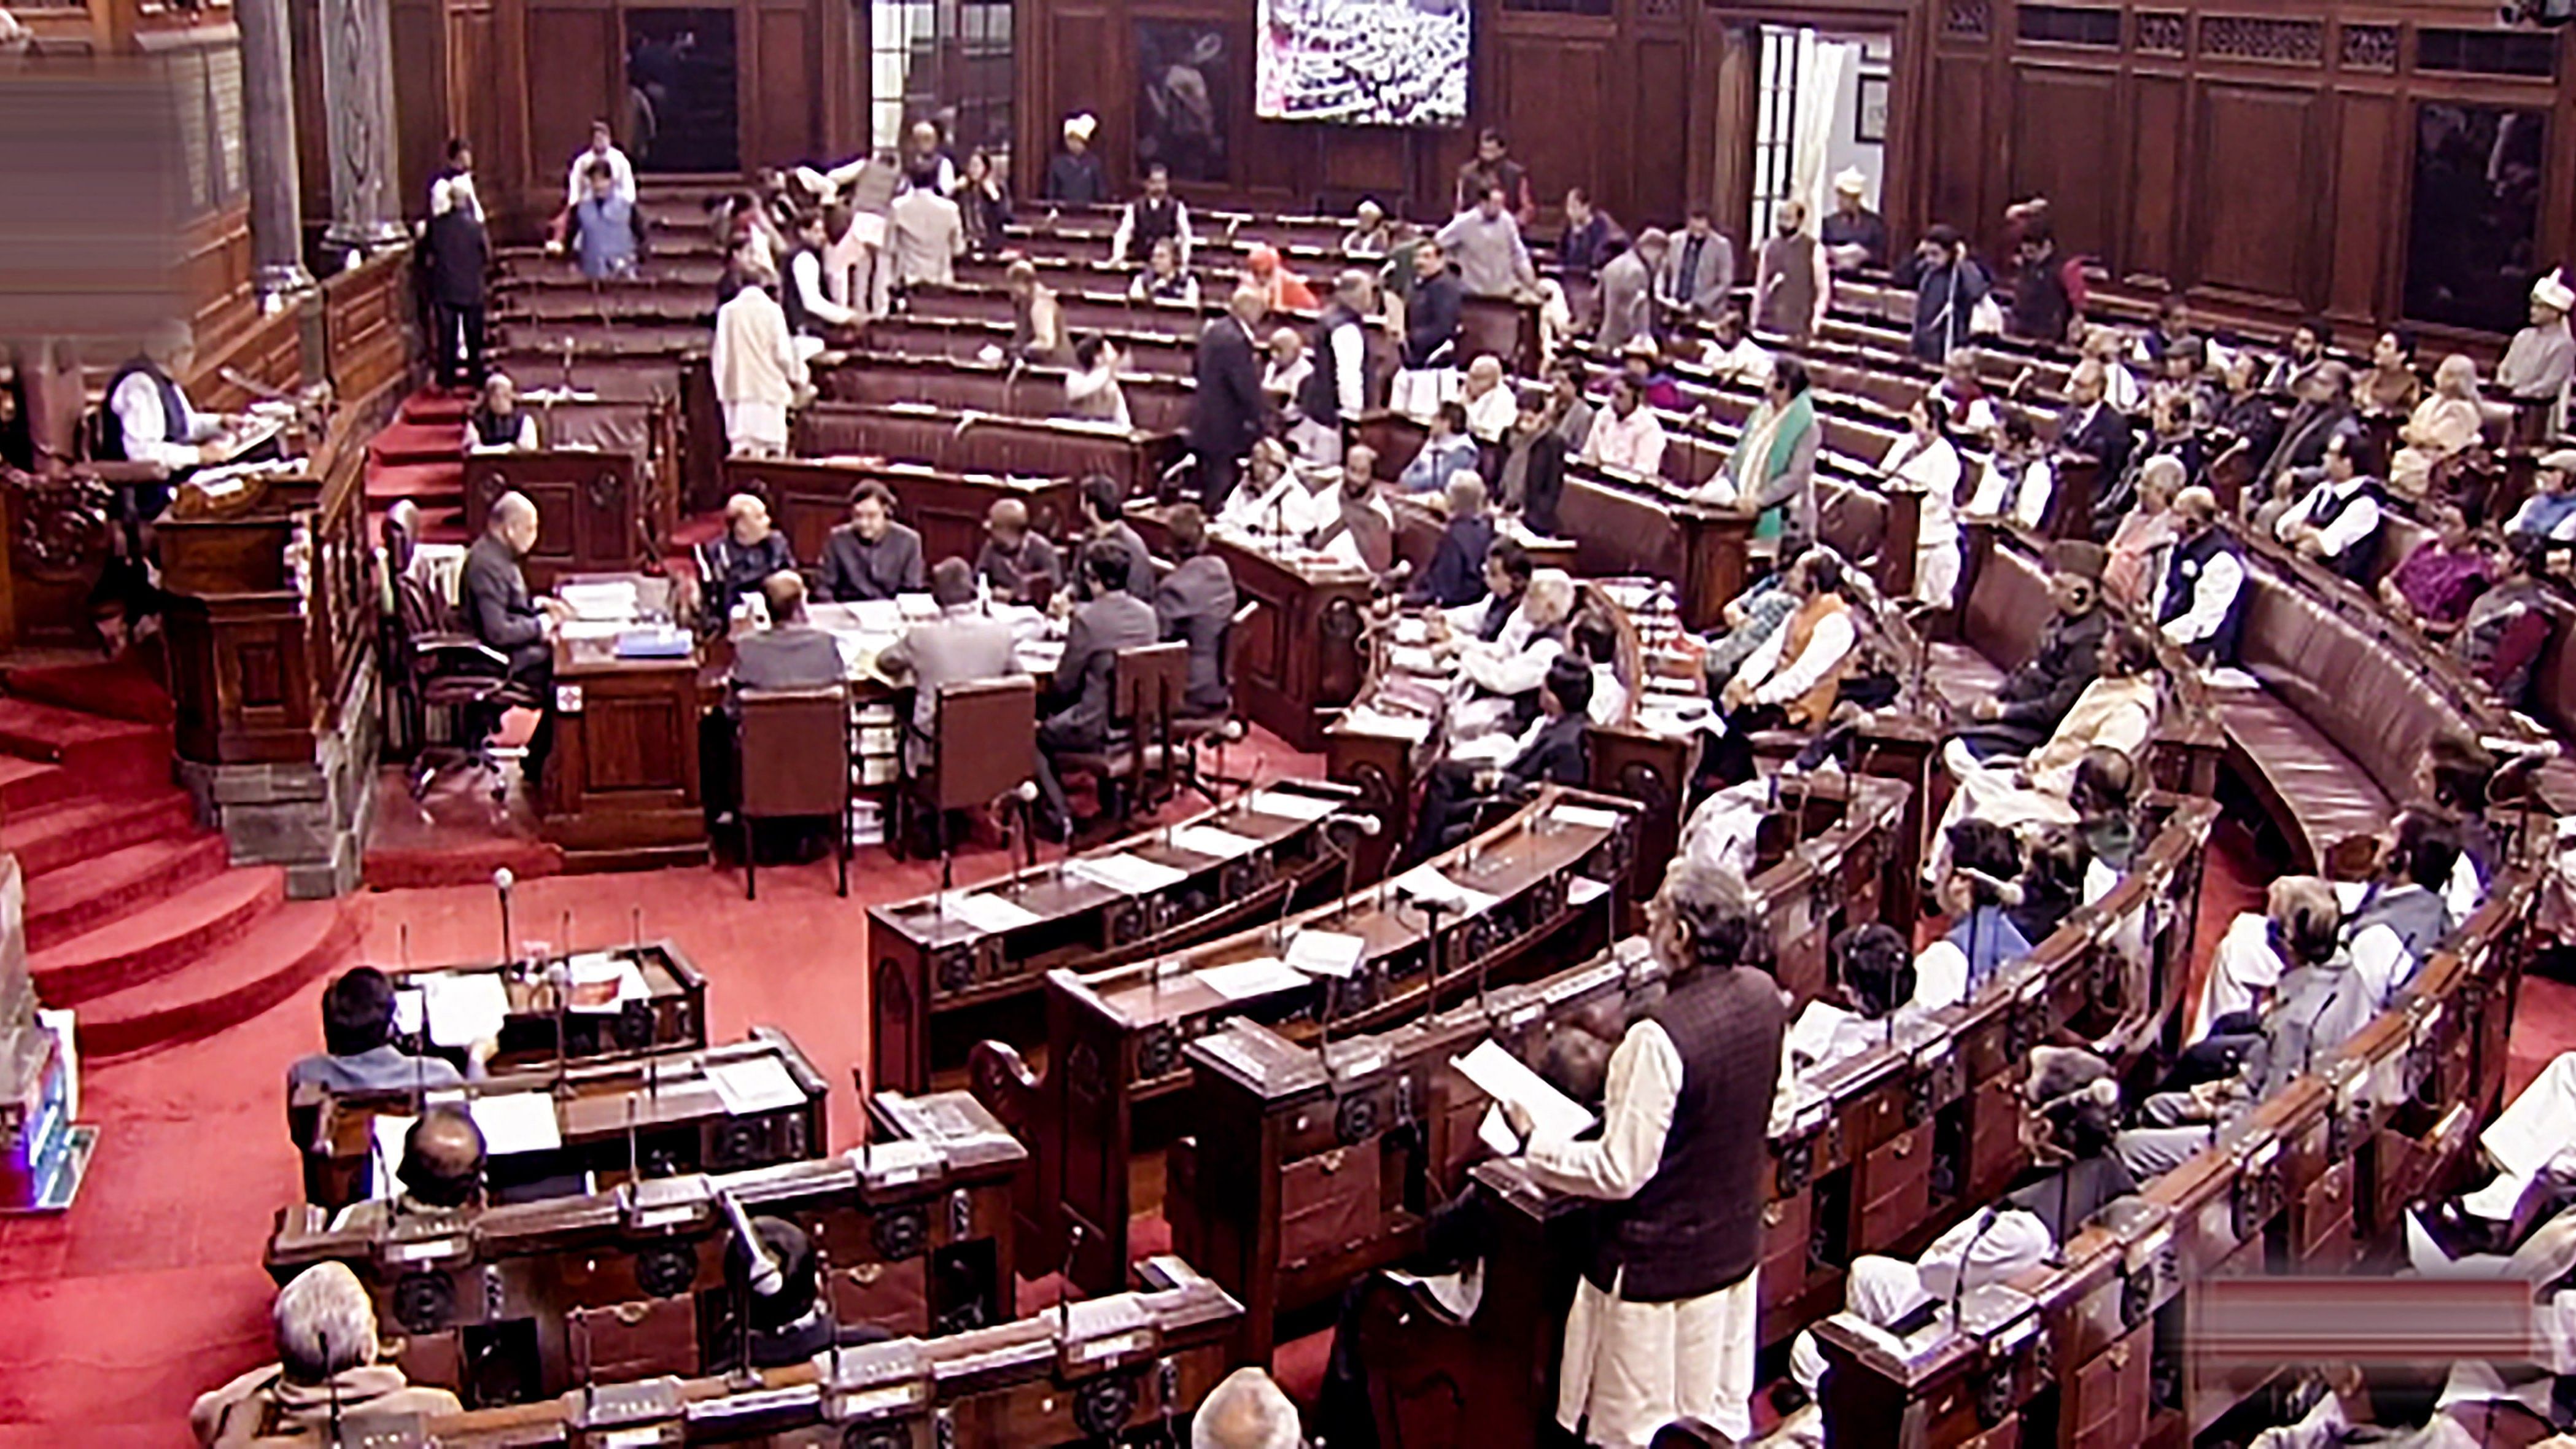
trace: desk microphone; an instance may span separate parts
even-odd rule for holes
[[[1950,1310],[1951,1329],[1954,1334],[1959,1331],[1962,1300],[1966,1289],[1968,1273],[1976,1248],[1998,1219],[1997,1209],[1990,1205],[1982,1210],[1979,1226],[1969,1241],[1961,1257],[1951,1295]]]
[[[1086,1235],[1086,1230],[1080,1223],[1069,1221],[1067,1225],[1067,1245],[1060,1273],[1062,1288],[1059,1300],[1059,1341],[1069,1335],[1069,1310],[1077,1291],[1076,1283],[1071,1275],[1079,1249]]]
[[[1347,812],[1335,812],[1322,818],[1320,835],[1326,847],[1338,857],[1340,865],[1340,881],[1339,902],[1331,918],[1337,923],[1347,919],[1355,864],[1353,847],[1334,845],[1330,827],[1337,824],[1349,825],[1359,836],[1373,838],[1381,834],[1382,824],[1378,817]],[[1293,898],[1295,887],[1292,879],[1288,886],[1289,895]]]
[[[498,900],[501,940],[500,960],[507,965],[514,957],[513,933],[511,927],[511,894],[515,879],[511,870],[504,866],[494,869],[491,879]]]
[[[1034,868],[1037,862],[1037,843],[1034,831],[1034,808],[1040,793],[1034,780],[1024,780],[1013,790],[1013,798],[1019,804],[1020,832],[1026,867]],[[1014,898],[1025,892],[1027,882],[1024,874],[1014,878],[1011,887]]]

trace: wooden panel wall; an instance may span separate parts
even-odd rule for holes
[[[2050,198],[2063,245],[2100,259],[2116,280],[2144,289],[2181,288],[2225,308],[2281,322],[2318,310],[2356,328],[2401,315],[2415,108],[2422,100],[2551,109],[2536,252],[2543,267],[2565,260],[2576,197],[2576,141],[2565,100],[2572,65],[2561,50],[2558,79],[2441,72],[2418,67],[2417,36],[2425,28],[2496,32],[2493,5],[2413,4],[2346,15],[2337,8],[2227,0],[2213,8],[2160,2],[2064,8],[2116,17],[2115,44],[2027,38],[2019,0],[1922,0],[1923,83],[1909,95],[1901,80],[1911,63],[1900,47],[1891,141],[1917,147],[1918,167],[1891,162],[1890,220],[1902,233],[1945,220],[1992,244],[2008,202],[2037,194]]]

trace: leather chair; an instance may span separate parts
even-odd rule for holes
[[[1027,805],[1020,788],[1033,782],[1036,753],[1036,682],[1026,675],[953,683],[938,692],[934,731],[924,740],[906,716],[903,772],[897,793],[897,818],[891,842],[900,856],[910,840],[911,812],[917,806],[930,812],[943,866],[943,890],[947,885],[954,850],[947,823],[952,811],[981,809],[1008,795]],[[910,742],[921,738],[928,751],[925,764],[916,770]]]
[[[1099,751],[1066,751],[1053,757],[1059,780],[1076,775],[1091,776],[1100,795],[1103,817],[1124,823],[1142,808],[1158,803],[1172,791],[1175,777],[1174,718],[1186,688],[1188,647],[1184,642],[1171,642],[1119,650],[1114,660],[1112,707],[1108,738]]]
[[[507,784],[495,766],[489,743],[508,708],[540,709],[544,704],[530,687],[509,677],[509,657],[471,636],[453,605],[406,567],[393,572],[390,582],[396,609],[386,623],[385,640],[390,674],[399,680],[397,690],[421,716],[410,736],[420,742],[408,779],[414,799],[423,798],[445,770],[461,767],[489,773],[492,798],[501,799]],[[394,559],[409,560],[414,549],[413,520],[407,501],[388,514],[384,524],[389,570]],[[436,711],[451,717],[450,745],[429,745],[427,718]]]
[[[1216,787],[1246,784],[1223,775],[1223,747],[1244,737],[1246,728],[1232,695],[1233,683],[1239,676],[1237,649],[1260,605],[1257,599],[1246,599],[1240,604],[1220,633],[1218,648],[1222,676],[1229,688],[1229,708],[1211,715],[1176,714],[1171,722],[1172,738],[1185,749],[1178,762],[1182,785],[1200,794],[1212,804],[1217,803]],[[1198,754],[1202,746],[1212,746],[1218,756],[1214,774],[1202,771]]]
[[[742,823],[746,899],[756,899],[755,826],[760,819],[830,817],[833,824],[839,895],[847,896],[853,771],[849,701],[842,686],[808,690],[736,690],[732,702],[738,720],[737,815]]]

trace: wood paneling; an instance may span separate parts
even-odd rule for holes
[[[426,217],[431,180],[443,166],[445,141],[459,132],[448,111],[447,20],[441,0],[395,0],[391,7],[390,42],[393,57],[393,96],[397,129],[394,205],[404,217]]]
[[[568,8],[531,4],[526,12],[526,48],[529,83],[526,103],[532,175],[528,180],[559,207],[565,169],[572,154],[587,143],[591,121],[615,113],[613,88],[621,78],[623,49],[614,9],[603,7]]]
[[[2184,121],[2185,90],[2182,80],[2170,75],[2139,75],[2132,80],[2130,118],[2131,185],[2127,187],[2128,221],[2124,276],[2171,279],[2175,266],[2175,235],[2186,132]]]
[[[2317,92],[2312,90],[2204,81],[2200,94],[2193,195],[2199,210],[2199,282],[2294,307],[2304,304],[2316,190],[2292,181],[2315,174]]]
[[[1991,67],[1985,57],[1960,58],[1943,55],[1934,62],[1924,118],[1939,117],[1923,129],[1924,142],[1918,152],[1928,164],[1930,183],[1927,199],[1930,217],[1973,230],[1989,212],[1987,178],[1997,156],[1987,139],[1986,96]]]
[[[2049,197],[2060,245],[2075,254],[2101,253],[2111,242],[2116,171],[2102,164],[2102,158],[2120,154],[2113,135],[2123,110],[2116,102],[2117,72],[2027,65],[2016,72],[2013,97],[2011,195]]]
[[[1685,40],[1678,36],[1641,38],[1634,43],[1624,144],[1602,148],[1594,156],[1621,155],[1627,159],[1626,187],[1617,201],[1625,207],[1624,215],[1666,220],[1682,215],[1694,189],[1687,169],[1688,135],[1680,120],[1690,114],[1690,54]],[[1616,92],[1596,91],[1592,98],[1599,114],[1620,114],[1610,106],[1619,98]],[[1738,211],[1720,219],[1721,228],[1737,233],[1747,212]],[[1566,175],[1580,177],[1590,169],[1579,165]],[[1738,233],[1735,238],[1741,256],[1748,240]],[[1566,100],[1579,105],[1582,98],[1569,95]],[[1749,264],[1738,269],[1749,276]]]
[[[771,5],[758,9],[754,43],[744,68],[747,84],[741,109],[747,162],[817,159],[818,125],[817,53],[814,18],[808,8]]]
[[[2326,303],[2334,316],[2357,322],[2374,318],[2395,274],[2392,262],[2404,234],[2398,219],[2404,215],[2405,181],[2398,166],[2404,143],[2395,102],[2388,96],[2350,93],[2339,96],[2334,196],[2383,198],[2385,225],[2336,225],[2331,227],[2332,265]]]
[[[1486,52],[1501,115],[1497,122],[1514,141],[1514,151],[1537,177],[1574,178],[1595,175],[1602,160],[1622,154],[1603,133],[1617,118],[1582,103],[1610,93],[1611,30],[1607,22],[1593,22],[1572,33],[1501,34],[1494,37]],[[1635,209],[1626,196],[1612,198],[1605,177],[1582,182],[1613,215],[1635,227]],[[1545,187],[1552,198],[1561,199],[1562,186]]]

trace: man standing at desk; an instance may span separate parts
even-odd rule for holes
[[[531,597],[520,564],[539,538],[540,518],[535,504],[516,491],[503,494],[492,506],[485,534],[466,551],[460,586],[467,626],[476,639],[507,657],[509,678],[529,691],[538,701],[540,720],[527,745],[521,776],[532,790],[541,783],[555,728],[552,635],[554,622],[570,612],[558,599]]]
[[[926,584],[921,542],[917,531],[893,520],[894,495],[884,483],[870,478],[855,487],[850,496],[850,522],[832,531],[823,550],[823,592],[836,603],[893,599],[898,593],[919,593]]]
[[[1162,635],[1154,606],[1128,588],[1129,560],[1122,545],[1102,539],[1086,548],[1082,563],[1092,597],[1072,613],[1063,655],[1050,685],[1047,703],[1055,709],[1038,725],[1039,758],[1036,773],[1042,796],[1040,833],[1061,837],[1070,829],[1070,811],[1053,761],[1058,754],[1098,751],[1106,741],[1112,706],[1115,658],[1119,650],[1156,644]]]
[[[1226,315],[1207,323],[1194,351],[1194,386],[1189,441],[1198,475],[1201,509],[1211,516],[1222,509],[1235,488],[1242,459],[1260,433],[1268,405],[1262,389],[1261,351],[1254,329],[1268,307],[1262,292],[1244,286],[1231,294]]]
[[[1664,1423],[1693,1416],[1742,1441],[1750,1437],[1764,1190],[1769,1171],[1767,1132],[1787,1021],[1786,999],[1769,973],[1771,940],[1741,879],[1722,870],[1680,862],[1649,907],[1649,943],[1669,973],[1670,993],[1649,1015],[1630,1026],[1610,1062],[1599,1138],[1577,1143],[1557,1127],[1530,1135],[1531,1120],[1516,1104],[1505,1109],[1527,1141],[1530,1176],[1550,1189],[1604,1201],[1594,1220],[1591,1254],[1568,1319],[1557,1413],[1558,1424],[1607,1449],[1640,1449]]]

